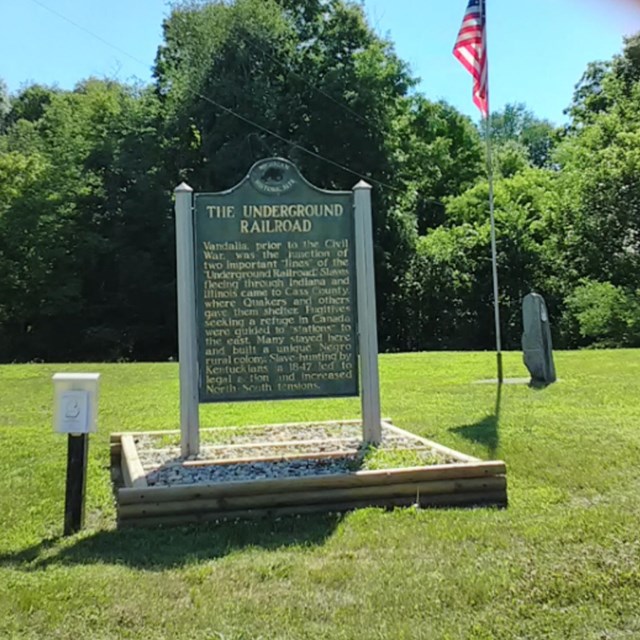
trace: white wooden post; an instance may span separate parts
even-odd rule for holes
[[[381,417],[379,383],[375,287],[373,249],[372,209],[371,204],[371,185],[361,180],[354,188],[356,260],[358,317],[363,440],[370,443],[379,443],[381,439]]]
[[[198,389],[197,338],[195,293],[194,239],[193,220],[193,189],[183,181],[175,190],[177,285],[180,397],[181,452],[183,456],[199,455],[199,412]]]

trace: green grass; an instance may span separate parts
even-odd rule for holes
[[[149,531],[117,531],[108,470],[108,434],[113,431],[178,428],[178,373],[176,364],[60,365],[1,366],[0,376],[0,638],[275,639],[415,638],[476,640],[525,638],[592,639],[640,638],[640,351],[557,352],[556,363],[561,381],[542,391],[514,385],[504,386],[498,403],[495,386],[472,384],[494,373],[493,353],[412,354],[381,356],[382,407],[398,426],[472,455],[507,461],[510,503],[506,510],[364,510],[343,516],[322,516]],[[72,538],[61,539],[66,439],[51,432],[52,373],[73,370],[101,372],[99,433],[91,437],[86,530]],[[359,399],[203,405],[202,425],[212,426],[358,418]],[[519,353],[505,354],[506,376],[525,376]]]
[[[357,459],[353,466],[353,470],[377,470],[393,468],[443,464],[456,461],[449,459],[442,455],[432,451],[401,450],[369,448],[365,450],[362,459]]]

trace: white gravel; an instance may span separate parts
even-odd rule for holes
[[[334,423],[310,425],[292,425],[255,428],[221,429],[201,432],[201,451],[198,457],[182,458],[177,437],[169,435],[145,435],[136,437],[136,448],[149,486],[163,485],[206,484],[235,481],[246,481],[344,473],[355,470],[358,465],[358,452],[362,452],[361,427],[355,424]],[[410,449],[424,446],[418,439],[407,437],[383,427],[382,440],[378,450]],[[318,453],[344,452],[344,457],[297,460],[256,461],[256,458]],[[183,466],[185,460],[210,460],[218,462],[232,459],[254,461],[238,464],[216,464],[195,467]]]

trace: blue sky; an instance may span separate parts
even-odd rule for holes
[[[168,12],[167,0],[0,0],[0,76],[13,92],[33,81],[71,89],[76,82],[89,76],[117,78],[122,81],[148,81],[156,49],[161,40],[161,21]],[[563,110],[570,102],[573,89],[589,61],[608,59],[621,50],[623,36],[640,30],[640,3],[629,0],[537,0],[533,2],[519,2],[512,0],[487,0],[489,43],[491,107],[498,110],[509,102],[523,102],[538,115],[559,124],[564,121]],[[366,11],[376,31],[394,42],[399,55],[410,64],[413,73],[422,79],[418,89],[430,99],[444,99],[476,120],[479,115],[471,100],[471,79],[452,55],[451,51],[467,0],[365,0]],[[118,51],[61,18],[52,11],[68,18],[116,47]],[[124,52],[144,63],[131,60]]]

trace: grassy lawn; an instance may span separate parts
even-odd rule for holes
[[[322,516],[188,528],[117,532],[108,469],[108,434],[112,431],[178,428],[178,370],[176,364],[50,365],[0,366],[0,638],[276,639],[360,638],[491,639],[535,638],[588,639],[640,638],[640,351],[557,352],[556,363],[560,382],[544,390],[506,384],[498,400],[495,385],[472,383],[495,374],[493,353],[406,354],[381,356],[382,411],[401,427],[477,457],[507,461],[510,503],[506,510],[364,510],[343,516]],[[68,539],[61,539],[67,438],[52,433],[52,373],[75,370],[102,373],[98,435],[91,436],[86,531]],[[359,399],[206,405],[201,408],[202,426],[358,418]],[[526,376],[519,353],[505,354],[506,376]]]

